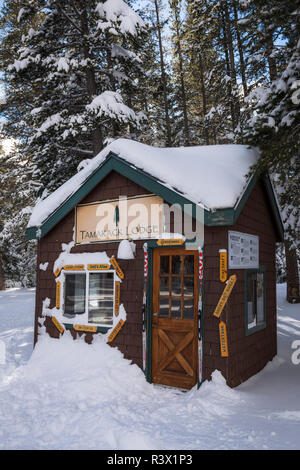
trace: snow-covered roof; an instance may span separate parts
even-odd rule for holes
[[[247,184],[246,175],[251,167],[258,159],[258,150],[244,145],[219,145],[167,148],[154,147],[130,140],[124,139],[118,139],[109,145],[95,157],[85,162],[85,167],[45,199],[38,203],[32,213],[28,227],[38,227],[67,199],[74,193],[105,160],[111,152],[131,165],[149,174],[166,187],[180,194],[190,201],[210,210],[234,207],[246,188]]]

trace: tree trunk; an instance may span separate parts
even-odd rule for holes
[[[226,29],[225,24],[224,13],[221,9],[219,18],[220,24],[220,38],[223,45],[224,53],[225,56],[226,72],[229,77],[231,77],[231,70],[229,58],[228,47],[228,43]],[[230,79],[228,82],[227,80],[227,86],[229,102],[231,114],[232,128],[233,132],[236,126],[236,120],[234,102],[232,91],[232,84]],[[221,29],[223,32],[222,38],[221,35]]]
[[[290,303],[299,303],[300,301],[299,273],[298,266],[297,253],[295,248],[291,248],[291,242],[286,239],[284,243],[285,247],[286,263],[287,285],[287,301]]]
[[[272,35],[271,33],[268,33],[266,40],[266,52],[269,70],[270,81],[271,80],[272,81],[276,80],[277,76],[277,68],[276,61],[274,57],[272,57],[272,54],[274,46]]]
[[[174,4],[173,10],[174,12],[176,32],[177,50],[178,50],[179,66],[180,85],[182,100],[182,105],[184,125],[185,145],[188,146],[190,145],[189,126],[187,112],[186,94],[185,87],[184,79],[183,62],[183,58],[181,45],[179,25],[180,18],[177,6]]]
[[[91,58],[88,46],[85,40],[85,36],[89,34],[89,28],[86,8],[84,4],[85,3],[81,3],[82,12],[80,17],[82,34],[83,34],[82,45],[84,58],[89,59]],[[93,98],[97,95],[97,89],[95,75],[94,71],[91,67],[86,70],[86,83],[88,96],[91,102]],[[94,156],[98,154],[103,148],[103,137],[101,129],[99,125],[95,125],[92,135],[93,152]]]
[[[207,102],[206,91],[204,75],[203,65],[203,61],[201,53],[199,55],[199,65],[200,75],[201,91],[202,97],[203,117],[204,133],[205,141],[206,145],[209,145],[209,135],[206,120],[205,122],[205,117],[207,113]]]
[[[165,111],[165,115],[167,135],[167,146],[171,147],[172,145],[171,129],[170,122],[168,106],[167,91],[166,80],[164,60],[162,43],[160,22],[158,6],[157,0],[155,0],[155,6],[157,23],[157,27],[159,44],[160,58],[161,76],[163,87],[164,107]]]
[[[238,48],[240,60],[240,69],[243,87],[245,98],[247,95],[247,89],[246,72],[246,68],[244,59],[244,55],[243,46],[240,34],[240,31],[238,23],[238,14],[236,6],[236,1],[233,1],[234,22],[236,33]]]
[[[226,30],[227,42],[231,68],[230,66],[232,85],[233,83],[233,92],[232,92],[235,111],[235,118],[236,126],[239,122],[240,112],[240,108],[239,99],[237,93],[237,80],[235,64],[233,40],[231,28],[231,22],[228,7],[227,1],[225,0],[222,4],[225,17],[225,22],[224,20]]]
[[[5,287],[5,282],[3,270],[3,264],[1,250],[0,252],[0,291],[2,290],[3,292],[6,288]]]

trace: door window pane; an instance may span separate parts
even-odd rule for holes
[[[169,298],[160,298],[159,312],[159,316],[162,317],[168,317],[169,313]]]
[[[174,318],[181,318],[181,298],[179,299],[172,298],[171,301],[171,317]]]
[[[180,274],[181,272],[181,256],[177,255],[173,255],[175,256],[172,256],[172,274]]]
[[[72,316],[78,314],[83,314],[85,311],[85,306],[86,284],[86,273],[77,273],[75,274],[66,274],[65,279],[65,298],[64,313],[68,316]]]
[[[171,296],[180,296],[181,294],[181,278],[179,277],[172,277],[172,285]]]
[[[106,325],[112,325],[113,309],[114,278],[112,273],[89,273],[89,289],[88,310],[88,314],[89,322],[94,323],[98,323]]]
[[[194,274],[194,256],[192,255],[187,255],[185,256],[184,257],[184,273],[187,274]]]
[[[169,256],[160,256],[160,273],[163,274],[169,274]]]
[[[159,295],[162,296],[168,296],[169,294],[169,277],[161,277],[160,280],[160,290]]]
[[[193,298],[191,299],[184,299],[184,303],[183,318],[189,319],[193,319],[194,317],[194,300]]]
[[[187,296],[193,296],[194,292],[194,277],[184,277],[184,295]]]

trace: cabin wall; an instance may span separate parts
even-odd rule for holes
[[[118,347],[125,357],[142,367],[142,312],[144,255],[143,248],[144,241],[136,241],[136,257],[132,260],[117,260],[125,274],[125,278],[121,284],[120,303],[123,303],[127,314],[127,318],[125,324],[111,344]],[[50,308],[55,307],[56,289],[55,277],[53,273],[53,265],[62,250],[62,243],[68,243],[73,240],[73,232],[75,224],[74,209],[64,219],[39,241],[38,248],[36,301],[36,318],[35,341],[37,340],[37,321],[42,312],[42,303],[46,298],[50,298]],[[80,202],[86,203],[117,198],[121,195],[128,196],[142,195],[150,192],[119,174],[112,172]],[[95,244],[85,244],[74,246],[70,253],[96,252],[105,251],[109,257],[116,256],[119,243],[115,242]],[[45,324],[48,332],[53,337],[58,337],[58,332],[48,317]],[[43,271],[39,269],[39,263],[49,262],[47,270]],[[88,342],[92,341],[92,333],[84,333]],[[78,334],[82,334],[71,330],[74,337]]]
[[[275,252],[276,235],[267,196],[262,183],[258,182],[251,193],[235,225],[230,227],[205,227],[204,267],[205,291],[204,306],[205,310],[204,331],[204,378],[209,379],[216,368],[221,371],[230,386],[236,386],[261,370],[277,353],[276,312],[276,285]],[[224,284],[219,279],[219,255],[218,250],[223,248],[228,249],[228,230],[234,230],[259,236],[259,264],[266,267],[266,328],[247,336],[245,332],[244,293],[244,270],[228,270],[228,278],[233,274],[237,274],[237,281],[230,296],[221,316],[227,327],[229,358],[221,358],[218,324],[219,320],[213,316],[214,309],[224,289]]]

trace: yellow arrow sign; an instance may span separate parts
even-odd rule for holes
[[[227,250],[223,249],[225,250],[219,250],[220,260],[220,280],[223,282],[225,282],[227,278]]]
[[[219,318],[227,301],[232,290],[236,282],[237,278],[235,274],[231,276],[230,277],[225,287],[217,305],[214,311],[213,315],[218,318]]]
[[[184,240],[182,239],[175,239],[170,238],[172,239],[160,239],[157,241],[157,245],[159,246],[174,245],[182,245],[184,244]]]
[[[117,316],[119,315],[120,299],[120,282],[115,282],[115,297],[114,312],[115,316]]]
[[[81,325],[75,324],[74,327],[75,330],[78,331],[92,332],[96,333],[97,331],[97,326],[85,325]]]
[[[219,324],[220,345],[221,352],[221,356],[224,357],[228,357],[228,349],[227,332],[226,325],[222,320]]]
[[[84,265],[65,265],[63,268],[63,270],[70,271],[77,270],[75,271],[80,270],[84,270]]]
[[[110,334],[107,341],[108,341],[108,343],[112,342],[113,340],[119,332],[123,326],[125,322],[121,319],[113,330]]]
[[[57,281],[56,284],[56,308],[59,309],[60,307],[60,297],[61,289],[61,285],[60,281]]]
[[[62,333],[64,332],[64,328],[56,318],[57,317],[53,316],[52,317],[51,319],[53,323],[61,334]]]
[[[88,270],[109,270],[110,268],[110,264],[88,264]]]
[[[110,260],[111,264],[114,268],[116,272],[120,279],[124,279],[124,274],[117,261],[115,257],[112,257]]]

